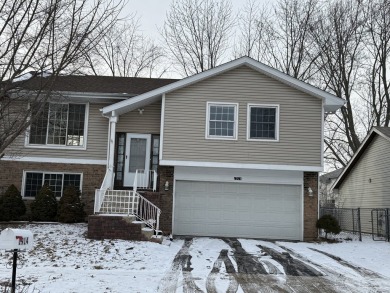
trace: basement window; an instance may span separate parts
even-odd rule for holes
[[[48,184],[50,188],[54,193],[57,198],[61,197],[66,186],[73,186],[80,190],[82,185],[82,174],[76,173],[65,173],[43,172],[29,172],[24,172],[23,189],[23,193],[24,197],[29,198],[34,198],[44,184]]]

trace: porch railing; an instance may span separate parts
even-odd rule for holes
[[[159,228],[159,221],[161,210],[151,202],[133,190],[111,190],[108,189],[104,190],[95,190],[95,214],[124,215],[135,215],[137,219],[144,222],[144,224],[158,232]],[[96,205],[96,202],[101,202],[100,206]]]
[[[154,170],[146,171],[143,169],[137,169],[135,174],[133,186],[133,190],[137,192],[137,189],[147,189],[152,188],[153,191],[156,191],[157,187],[157,172]]]
[[[107,169],[106,173],[104,178],[100,189],[96,189],[95,192],[95,196],[94,209],[95,211],[100,209],[102,204],[102,199],[103,201],[105,191],[109,189],[113,181],[113,177],[114,175],[111,169]]]

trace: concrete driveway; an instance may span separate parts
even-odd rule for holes
[[[186,238],[182,247],[175,256],[170,268],[165,274],[158,287],[159,292],[207,292],[211,293],[218,292],[317,292],[389,292],[388,283],[384,277],[374,272],[353,265],[335,256],[313,249],[310,259],[302,256],[293,251],[273,242],[230,238],[226,239],[206,238]]]

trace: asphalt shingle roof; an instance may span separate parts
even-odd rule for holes
[[[125,93],[133,96],[141,94],[177,81],[176,79],[143,78],[135,77],[123,77],[101,76],[84,76],[71,75],[67,76],[58,76],[52,88],[53,91],[60,91],[92,93],[102,93],[121,94]],[[47,77],[35,77],[21,83],[21,87],[31,90],[38,89],[47,82]]]

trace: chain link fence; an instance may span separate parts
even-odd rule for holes
[[[326,214],[334,216],[338,221],[342,231],[350,232],[361,240],[362,240],[362,233],[372,235],[373,240],[382,241],[390,241],[390,208],[384,208],[373,209],[369,208],[358,208],[354,209],[350,208],[332,208],[320,207],[320,217]]]

